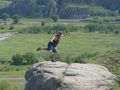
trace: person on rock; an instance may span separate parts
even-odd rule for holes
[[[56,47],[61,39],[61,37],[65,36],[70,34],[71,33],[59,32],[54,36],[53,37],[48,43],[48,44],[47,48],[40,48],[42,47],[38,48],[37,47],[37,51],[42,51],[40,50],[48,51],[52,51],[52,60],[50,61],[55,62],[55,59],[57,55],[57,52]]]

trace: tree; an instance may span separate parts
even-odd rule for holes
[[[25,53],[27,54],[23,55],[25,63],[24,61],[25,66],[26,65],[30,65],[38,62],[38,61],[34,54],[32,53]]]
[[[41,23],[41,26],[45,26],[45,22],[43,20]]]
[[[57,11],[57,4],[55,0],[49,0],[48,5],[49,13],[49,17],[53,17],[51,16],[56,15]]]
[[[23,61],[24,59],[22,55],[18,54],[14,55],[13,54],[12,60],[12,64],[15,65],[23,65]]]
[[[66,4],[64,0],[56,0],[57,6],[56,5],[57,9],[57,15],[59,15],[62,9],[63,10],[64,9],[66,5],[64,4]],[[69,2],[70,1],[68,1],[68,2]],[[67,0],[66,0],[66,1],[67,1]]]
[[[118,17],[117,16],[116,21],[120,21],[120,17]]]
[[[20,19],[19,15],[14,15],[12,16],[13,22],[13,24],[17,24],[19,21],[19,17]]]
[[[6,24],[8,17],[9,19],[9,14],[8,13],[4,13],[1,15],[1,19],[5,22],[3,23]]]
[[[58,20],[58,16],[57,15],[53,15],[55,16],[52,16],[52,20],[55,22],[59,21]]]

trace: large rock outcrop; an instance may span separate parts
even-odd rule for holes
[[[67,64],[62,62],[51,62],[48,61],[44,62],[38,63],[34,65],[33,66],[33,67],[27,71],[25,76],[26,80],[27,81],[25,86],[25,90],[112,90],[115,84],[115,78],[116,78],[113,74],[108,71],[108,69],[102,66],[93,64],[82,64],[74,63],[70,65]]]

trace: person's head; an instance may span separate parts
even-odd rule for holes
[[[57,35],[61,36],[63,33],[61,30],[60,33],[59,31]]]

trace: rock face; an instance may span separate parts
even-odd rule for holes
[[[91,64],[82,64],[74,63],[70,65],[66,64],[67,63],[57,62],[51,62],[47,61],[45,62],[34,64],[32,68],[27,71],[25,76],[26,80],[27,81],[25,86],[25,90],[113,90],[113,88],[115,84],[115,78],[117,78],[104,67],[99,65]]]

